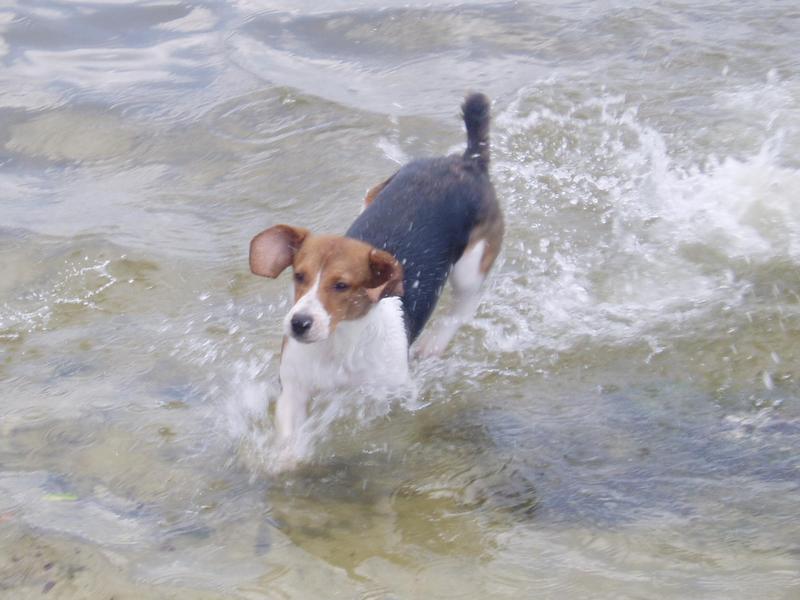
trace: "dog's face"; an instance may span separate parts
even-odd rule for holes
[[[250,268],[254,274],[274,278],[291,265],[294,276],[294,305],[284,320],[285,334],[303,343],[319,342],[328,338],[342,321],[358,319],[364,316],[376,302],[389,295],[402,295],[403,268],[392,255],[357,240],[336,236],[313,236],[307,230],[286,225],[277,225],[253,237],[250,247]]]

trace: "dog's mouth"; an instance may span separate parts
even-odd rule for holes
[[[305,334],[300,334],[290,333],[291,338],[301,343],[307,344],[311,344],[322,340],[316,339],[312,339]]]

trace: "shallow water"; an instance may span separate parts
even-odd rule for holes
[[[800,384],[798,377],[800,318],[800,14],[794,2],[522,3],[174,1],[170,0],[10,0],[0,4],[0,533],[0,597],[114,598],[794,598],[800,595]],[[277,473],[267,403],[275,398],[281,319],[288,307],[288,279],[272,282],[249,275],[246,254],[250,237],[271,223],[290,222],[322,231],[343,231],[358,212],[364,192],[410,157],[457,151],[464,141],[457,105],[467,90],[483,90],[494,99],[493,174],[507,217],[507,240],[476,319],[457,336],[444,358],[414,365],[415,392],[395,399],[350,392],[321,398],[304,437],[308,461],[293,472]]]

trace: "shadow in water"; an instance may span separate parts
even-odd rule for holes
[[[404,564],[443,556],[488,559],[496,545],[494,540],[520,520],[534,519],[538,503],[533,481],[524,477],[498,449],[486,427],[477,418],[481,413],[472,412],[453,420],[424,425],[405,437],[389,436],[395,446],[364,450],[355,455],[336,457],[275,477],[267,493],[267,502],[276,525],[299,547],[353,574],[364,561],[376,556]]]

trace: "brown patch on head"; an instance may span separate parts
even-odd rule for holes
[[[325,310],[330,315],[330,332],[340,321],[357,319],[365,315],[374,303],[389,295],[402,295],[403,266],[390,254],[374,248],[370,245],[354,239],[336,236],[309,236],[294,257],[293,266],[295,282],[295,303],[317,286],[316,293]]]

